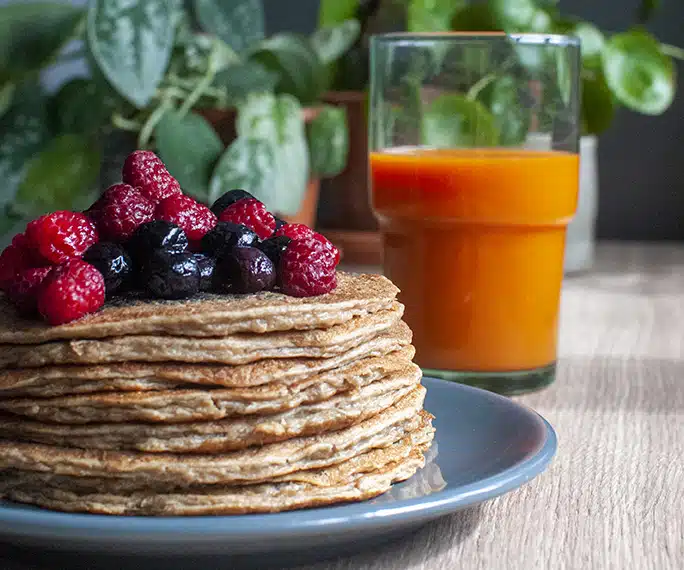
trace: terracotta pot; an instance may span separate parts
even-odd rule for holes
[[[202,109],[197,111],[201,115],[210,123],[226,146],[230,144],[237,136],[236,127],[237,113],[235,109]],[[282,218],[291,223],[302,223],[314,228],[316,224],[320,183],[319,179],[310,178],[307,183],[307,187],[305,191],[299,211],[291,216],[282,216]],[[305,123],[312,121],[321,110],[317,107],[309,107],[302,110]]]
[[[346,231],[350,230],[377,231],[377,224],[369,203],[368,178],[368,139],[366,103],[366,94],[361,91],[351,91],[349,92],[332,92],[325,95],[324,101],[329,104],[342,107],[346,109],[349,132],[349,151],[347,167],[337,177],[324,181],[321,191],[321,203],[320,222],[327,228]]]
[[[318,206],[319,198],[320,180],[312,178],[308,181],[306,190],[299,211],[295,214],[291,216],[280,216],[286,221],[290,223],[301,223],[313,228],[316,224]]]

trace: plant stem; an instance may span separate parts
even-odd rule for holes
[[[146,148],[155,128],[164,115],[172,106],[169,99],[165,98],[155,110],[150,115],[141,128],[138,138],[138,148]]]
[[[114,113],[111,118],[112,124],[117,128],[121,130],[132,132],[138,132],[142,125],[137,121],[132,120],[124,117],[118,113]]]
[[[661,51],[666,55],[679,60],[684,61],[684,49],[670,44],[661,44]]]
[[[210,87],[213,82],[216,75],[218,66],[216,61],[218,46],[215,42],[208,59],[208,68],[206,73],[202,79],[197,84],[194,89],[187,98],[179,109],[179,113],[181,117],[188,113]]]
[[[471,87],[466,94],[466,98],[471,101],[475,100],[481,91],[485,88],[498,77],[494,74],[490,74],[483,77],[474,84]]]
[[[59,64],[63,64],[71,62],[76,61],[82,60],[86,55],[86,48],[81,48],[76,50],[58,55],[55,59],[54,63]]]

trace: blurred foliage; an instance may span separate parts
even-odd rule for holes
[[[328,24],[337,23],[353,14],[360,24],[361,35],[337,64],[334,86],[340,90],[362,90],[367,88],[369,75],[368,62],[369,38],[371,34],[396,31],[422,32],[431,31],[504,31],[510,33],[526,33],[531,32],[577,36],[582,42],[582,125],[584,134],[599,134],[609,127],[618,107],[623,106],[633,111],[650,115],[663,113],[675,97],[676,85],[673,58],[684,59],[684,51],[673,46],[664,45],[641,27],[653,17],[660,4],[660,0],[642,0],[637,13],[635,28],[617,33],[605,33],[591,23],[562,13],[556,0],[344,0],[322,0],[318,19]],[[502,126],[502,106],[511,95],[500,89],[492,93],[493,87],[480,93],[488,100],[479,100],[500,120],[496,122]],[[508,137],[505,126],[501,131],[504,141]],[[473,102],[472,114],[479,113]]]
[[[348,138],[345,111],[320,104],[321,95],[333,85],[332,66],[359,40],[360,26],[353,17],[342,18],[340,9],[310,37],[288,33],[266,37],[262,0],[91,0],[84,9],[59,1],[16,1],[0,7],[0,235],[51,209],[81,207],[98,190],[98,181],[112,182],[108,155],[115,146],[119,155],[122,135],[130,136],[132,147],[156,149],[186,191],[204,201],[240,184],[264,199],[273,210],[296,212],[309,176],[333,176],[346,165]],[[52,94],[43,93],[38,81],[44,70],[71,60],[86,61],[89,76],[71,79]],[[237,135],[226,148],[207,117],[212,111],[237,123]],[[319,119],[307,133],[304,122],[304,106],[320,107]]]

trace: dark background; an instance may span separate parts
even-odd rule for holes
[[[613,126],[601,137],[599,148],[600,178],[600,195],[598,233],[600,238],[639,240],[684,240],[684,66],[678,64],[679,93],[673,105],[663,116],[645,117],[623,110],[619,112]],[[562,11],[589,20],[605,30],[620,31],[629,27],[634,21],[639,0],[560,0]],[[285,29],[309,33],[316,25],[318,0],[265,0],[269,33]],[[649,27],[664,42],[684,47],[684,0],[662,0],[662,5]]]

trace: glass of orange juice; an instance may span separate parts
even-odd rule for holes
[[[489,34],[387,34],[372,38],[369,136],[372,205],[383,236],[384,272],[401,289],[400,300],[406,305],[405,319],[413,330],[417,362],[428,374],[511,394],[537,389],[555,380],[558,323],[566,229],[576,209],[579,179],[579,42],[574,38],[550,35],[493,33]]]

